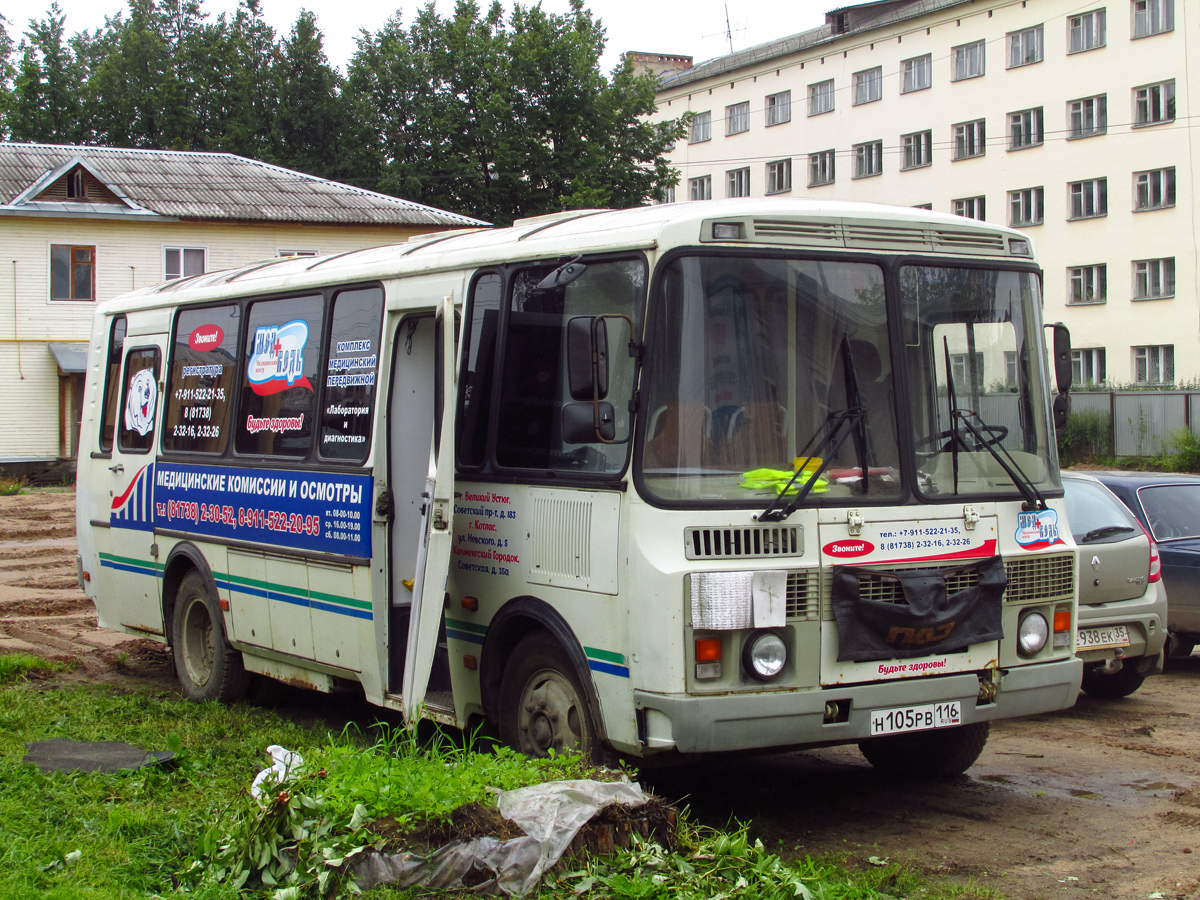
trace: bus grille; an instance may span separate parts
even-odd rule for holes
[[[737,528],[707,528],[693,527],[685,529],[685,554],[687,559],[754,559],[793,556],[801,556],[803,552],[803,532],[801,526],[761,526]]]
[[[805,570],[787,572],[786,615],[787,619],[817,619],[820,615],[820,583],[818,570],[814,568]]]

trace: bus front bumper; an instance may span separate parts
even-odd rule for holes
[[[1042,664],[1032,664],[1003,670],[994,703],[978,704],[980,682],[974,673],[830,687],[805,691],[787,690],[722,694],[717,696],[668,694],[634,691],[642,735],[641,752],[647,755],[665,751],[705,753],[855,742],[870,737],[872,711],[960,701],[963,724],[1029,715],[1068,708],[1076,703],[1084,663],[1076,658]],[[842,712],[838,721],[825,722],[827,703],[836,702]]]

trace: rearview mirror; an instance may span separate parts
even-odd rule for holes
[[[1063,323],[1054,323],[1053,328],[1053,345],[1054,371],[1057,391],[1062,394],[1069,392],[1072,381],[1071,344],[1069,329]]]
[[[615,442],[615,410],[612,404],[605,400],[594,405],[590,402],[572,403],[565,404],[561,411],[561,430],[563,442],[567,444],[585,444],[599,441],[609,443]]]
[[[569,391],[573,400],[602,399],[607,396],[609,387],[608,368],[608,341],[606,320],[602,317],[578,316],[567,321],[567,347]]]

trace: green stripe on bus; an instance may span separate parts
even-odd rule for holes
[[[445,622],[448,627],[456,628],[463,631],[482,635],[487,633],[488,627],[485,625],[481,625],[476,623],[459,620],[446,617]]]
[[[625,665],[625,657],[621,654],[609,651],[602,650],[584,646],[585,655],[590,659],[594,659],[614,663],[621,665]]]
[[[226,580],[236,589],[236,585],[242,585],[262,590],[288,594],[299,597],[365,610],[372,610],[372,603],[368,600],[362,600],[296,587],[229,574],[213,573],[216,578]]]
[[[102,552],[97,555],[103,561],[119,562],[130,565],[134,565],[157,570],[163,569],[163,564],[154,561],[120,556]]]

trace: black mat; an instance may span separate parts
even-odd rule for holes
[[[115,741],[81,742],[61,738],[26,743],[28,752],[23,761],[36,765],[44,772],[114,772],[165,763],[174,757],[173,751],[147,751],[132,745]]]

